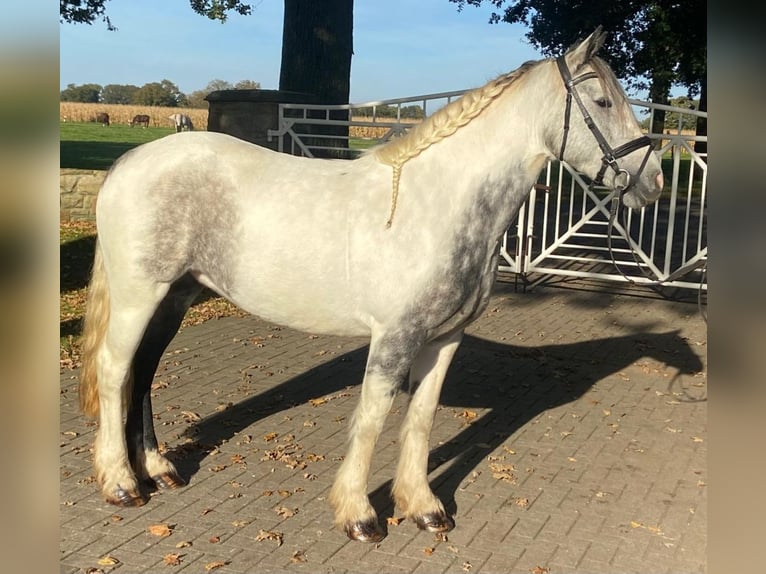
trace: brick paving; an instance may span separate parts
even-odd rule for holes
[[[388,495],[397,456],[398,432],[406,407],[406,393],[398,395],[376,450],[369,483],[370,497],[389,533],[380,544],[353,543],[334,527],[327,496],[345,446],[348,423],[357,400],[368,340],[310,335],[275,326],[253,317],[217,319],[181,330],[166,351],[155,379],[155,421],[158,437],[190,484],[179,490],[157,494],[144,507],[123,509],[104,504],[94,481],[91,449],[97,427],[77,413],[76,371],[61,372],[60,447],[60,566],[62,572],[288,572],[525,573],[706,572],[707,478],[706,327],[692,295],[668,300],[645,288],[565,282],[541,285],[527,293],[515,292],[511,282],[499,281],[487,312],[470,328],[448,374],[431,436],[430,476],[433,489],[456,518],[457,528],[441,538],[399,518]],[[171,535],[157,536],[148,527],[166,524]]]

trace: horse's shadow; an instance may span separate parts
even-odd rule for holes
[[[699,372],[703,367],[702,362],[678,331],[662,333],[643,333],[572,343],[523,347],[466,336],[454,359],[443,388],[440,405],[465,409],[490,409],[487,413],[453,437],[430,452],[429,473],[451,461],[447,469],[431,480],[431,485],[450,513],[456,513],[455,493],[460,485],[481,462],[485,456],[510,438],[516,431],[546,410],[578,399],[599,381],[644,358],[650,358],[664,363],[678,373],[674,378]],[[188,479],[198,471],[210,447],[219,445],[258,420],[306,402],[310,399],[332,393],[361,382],[368,349],[363,347],[314,368],[292,379],[201,420],[192,429],[197,443],[209,447],[188,451],[176,450],[169,453],[182,475]],[[389,496],[391,480],[370,494],[371,501],[381,517],[393,514],[393,507]]]

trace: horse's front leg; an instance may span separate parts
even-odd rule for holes
[[[429,438],[443,382],[452,359],[462,340],[463,332],[461,331],[443,339],[432,341],[425,345],[414,361],[410,374],[410,388],[413,393],[401,433],[401,452],[393,488],[393,496],[398,508],[409,518],[413,519],[420,529],[436,532],[444,532],[454,529],[454,520],[447,514],[441,501],[433,494],[428,483],[427,470],[429,451]]]
[[[378,521],[378,517],[367,496],[367,483],[371,459],[374,447],[397,392],[421,344],[421,339],[413,335],[398,333],[373,334],[360,399],[351,421],[348,451],[338,471],[329,499],[334,508],[336,525],[344,529],[349,538],[360,541],[375,542],[382,540],[385,534]]]

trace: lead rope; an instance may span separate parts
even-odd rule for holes
[[[625,190],[622,186],[616,186],[614,196],[611,201],[609,218],[607,232],[607,242],[608,250],[613,266],[630,284],[637,285],[635,281],[623,272],[616,260],[612,244],[612,238],[614,230],[614,226],[620,207]],[[651,277],[643,268],[636,255],[635,250],[629,236],[629,229],[627,223],[627,218],[623,209],[622,218],[622,222],[625,235],[625,239],[637,268],[645,278],[649,279],[649,283],[643,283],[651,287],[658,287],[663,285],[665,281]],[[698,311],[706,325],[708,324],[707,315],[702,306],[702,293],[706,275],[707,264],[705,263],[703,267],[698,290],[697,301]]]

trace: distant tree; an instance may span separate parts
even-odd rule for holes
[[[68,84],[66,89],[62,90],[60,93],[60,100],[63,101],[93,103],[97,103],[101,101],[101,95],[102,87],[97,84],[85,84],[78,86],[74,84]]]
[[[186,95],[186,106],[191,108],[206,109],[208,108],[208,102],[204,98],[209,92],[203,89],[201,90],[196,90]]]
[[[234,89],[260,89],[261,87],[260,82],[249,80],[240,80],[234,85]]]
[[[226,90],[233,89],[233,85],[229,81],[218,79],[211,80],[206,86],[205,90],[209,93],[213,91]]]
[[[260,89],[260,83],[252,80],[242,80],[233,85],[229,82],[224,80],[216,79],[209,82],[206,87],[200,90],[195,90],[186,96],[188,107],[197,108],[208,108],[208,103],[204,98],[211,92],[220,90],[239,89]]]
[[[401,112],[401,117],[411,119],[424,119],[425,115],[423,110],[421,106],[417,105],[411,105],[407,106],[403,106]]]
[[[126,85],[110,84],[105,86],[104,86],[101,92],[101,98],[104,103],[113,104],[128,104],[132,103],[136,92],[139,90],[139,87],[134,85]]]
[[[139,105],[175,107],[186,104],[186,98],[179,90],[177,86],[168,80],[162,80],[162,82],[154,82],[146,84],[138,89],[135,93],[131,103]]]

